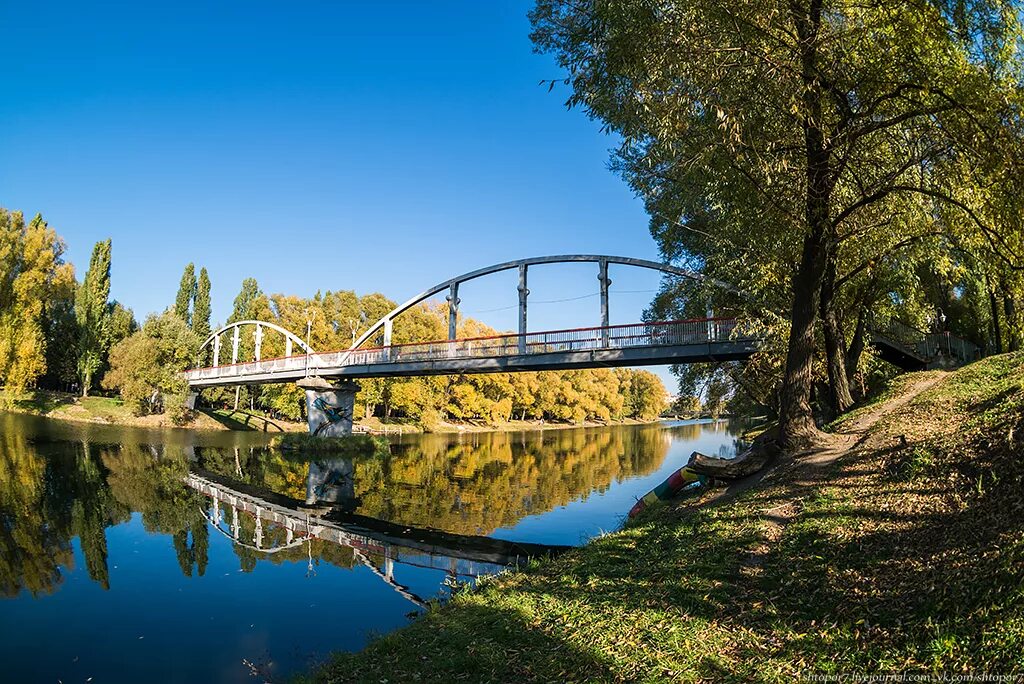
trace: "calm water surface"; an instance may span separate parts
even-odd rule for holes
[[[455,584],[498,571],[547,545],[576,545],[601,532],[617,529],[633,502],[686,462],[691,451],[726,455],[735,452],[735,436],[725,422],[682,422],[654,425],[523,433],[403,436],[386,454],[352,460],[296,457],[268,449],[264,434],[154,431],[66,423],[0,413],[0,681],[29,682],[251,682],[254,668],[262,678],[276,680],[321,661],[332,649],[360,650],[371,636],[401,627],[430,599],[444,598]]]

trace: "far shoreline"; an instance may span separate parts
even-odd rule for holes
[[[197,411],[195,417],[187,423],[180,425],[173,423],[166,414],[135,416],[127,410],[119,399],[100,396],[83,397],[69,393],[46,390],[29,392],[14,400],[10,406],[0,408],[0,412],[35,416],[64,422],[165,430],[184,430],[198,432],[264,432],[269,434],[301,433],[307,431],[306,423],[269,417],[243,410],[205,408]],[[628,426],[654,425],[664,422],[688,420],[727,420],[729,416],[658,417],[652,420],[627,419],[607,421],[585,421],[581,423],[566,423],[541,420],[517,420],[496,424],[460,423],[444,422],[436,428],[428,431],[416,424],[386,423],[375,417],[356,421],[354,432],[383,435],[430,434],[450,435],[495,432],[523,432]]]

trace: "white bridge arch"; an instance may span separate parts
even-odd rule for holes
[[[281,334],[285,340],[285,357],[291,357],[294,344],[308,354],[315,353],[301,338],[284,328],[276,324],[258,320],[243,320],[228,324],[213,333],[204,341],[199,350],[201,359],[206,348],[212,348],[213,367],[219,366],[220,355],[222,346],[221,337],[229,331],[234,331],[231,337],[232,343],[232,364],[238,363],[238,355],[242,328],[249,326],[254,327],[254,361],[260,361],[264,334],[264,329],[269,329]]]

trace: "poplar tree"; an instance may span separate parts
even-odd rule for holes
[[[243,280],[240,292],[233,301],[233,310],[226,322],[230,324],[241,320],[245,320],[249,317],[252,304],[259,296],[261,292],[256,279],[250,277]]]
[[[204,266],[200,271],[194,302],[191,327],[200,340],[205,341],[211,331],[211,285],[207,270]]]
[[[103,363],[109,348],[109,335],[110,307],[109,303],[111,255],[111,240],[97,242],[93,250],[88,270],[83,281],[76,292],[75,303],[75,312],[79,335],[77,368],[83,396],[87,396],[95,375]]]
[[[194,263],[189,263],[185,268],[180,283],[175,302],[175,314],[184,321],[187,325],[191,325],[191,312],[192,304],[196,294],[197,289],[197,285],[194,267]]]

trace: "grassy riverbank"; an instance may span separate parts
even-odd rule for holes
[[[68,393],[37,390],[23,393],[14,398],[7,410],[59,420],[78,422],[96,423],[148,428],[168,428],[181,427],[198,430],[223,430],[231,428],[210,416],[202,413],[197,413],[194,419],[184,426],[176,426],[167,415],[134,416],[120,399],[100,396],[82,397]]]
[[[191,421],[183,425],[176,425],[165,415],[135,416],[123,404],[120,399],[100,396],[82,397],[69,393],[38,390],[25,392],[14,398],[8,410],[62,420],[154,428],[182,428],[200,430],[222,430],[261,431],[271,433],[305,433],[308,429],[306,422],[270,417],[244,410],[218,409],[204,409],[197,411]],[[621,421],[573,423],[563,423],[539,421],[510,421],[498,424],[464,424],[443,422],[433,427],[432,432],[456,434],[467,432],[523,431],[600,427],[611,425],[639,425],[647,422],[631,419]],[[415,423],[385,422],[375,417],[357,420],[357,426],[382,434],[403,434],[424,433],[423,427]]]
[[[791,681],[810,674],[903,671],[966,673],[1007,673],[1024,671],[1024,460],[1019,456],[1024,436],[1024,353],[991,358],[953,373],[922,373],[899,377],[889,392],[834,424],[833,442],[775,467],[757,485],[733,494],[715,491],[654,511],[630,528],[601,538],[558,559],[487,581],[356,654],[339,655],[311,677],[322,682],[365,681]]]

